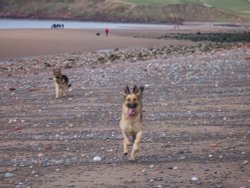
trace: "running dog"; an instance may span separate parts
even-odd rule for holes
[[[55,85],[56,97],[55,97],[56,99],[62,96],[65,96],[66,92],[71,86],[71,84],[69,84],[69,80],[67,76],[62,74],[60,68],[56,69],[53,69],[53,78]]]
[[[123,155],[127,155],[128,153],[128,146],[133,144],[131,153],[130,157],[130,161],[134,161],[135,159],[135,154],[138,152],[139,148],[139,143],[141,142],[143,126],[142,128],[142,94],[144,90],[144,87],[139,87],[139,88],[135,85],[132,92],[130,90],[128,86],[125,87],[124,94],[124,100],[122,106],[122,111],[120,123],[120,126],[123,138]],[[129,137],[132,136],[132,143],[130,142]]]

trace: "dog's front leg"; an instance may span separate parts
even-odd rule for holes
[[[59,91],[60,93],[59,89],[59,85],[57,84],[55,84],[56,96],[55,97],[56,99],[59,98]]]
[[[132,144],[130,142],[128,138],[128,137],[124,132],[123,134],[123,155],[127,155],[128,153],[128,146]]]
[[[137,133],[135,138],[131,154],[130,159],[132,161],[136,160],[135,159],[135,154],[138,152],[139,148],[139,144],[141,141],[142,135],[142,131],[141,131]]]

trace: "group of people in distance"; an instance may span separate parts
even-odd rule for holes
[[[64,29],[64,24],[52,24],[51,27],[51,29]]]
[[[52,24],[51,27],[51,29],[64,29],[64,24]],[[109,29],[107,28],[105,28],[104,31],[107,37],[109,34]],[[96,35],[100,35],[100,33],[96,33]]]

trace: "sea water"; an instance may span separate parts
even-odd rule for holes
[[[120,23],[100,22],[89,22],[73,21],[53,20],[36,20],[16,19],[0,19],[0,29],[49,29],[54,24],[63,24],[65,29],[101,29],[105,28],[114,29],[134,29],[139,28],[137,29],[144,28],[151,28],[149,29],[156,28],[161,28],[159,27],[165,28],[171,25],[161,24],[148,24],[128,23]]]

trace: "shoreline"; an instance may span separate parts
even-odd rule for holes
[[[246,31],[246,26],[236,27],[229,27],[222,25],[205,24],[203,25],[196,26],[190,25],[184,25],[177,27],[172,26],[167,29],[158,28],[130,29],[110,29],[109,37],[106,37],[103,29],[0,29],[0,61],[8,61],[14,59],[36,57],[47,55],[58,55],[68,53],[74,53],[95,52],[105,50],[136,48],[150,48],[163,45],[167,46],[178,45],[189,46],[195,43],[186,40],[160,39],[156,39],[167,34],[179,33],[181,34],[201,32],[237,32]],[[98,33],[100,34],[99,36],[95,35]]]
[[[142,32],[143,31],[138,30],[135,32],[131,30],[111,30],[108,37],[106,37],[103,31],[99,29],[64,29],[60,30],[42,29],[5,29],[0,31],[0,61],[7,61],[11,59],[32,57],[48,55],[52,55],[68,53],[97,52],[95,51],[110,49],[121,49],[141,47],[152,47],[156,45],[167,44],[166,40],[162,40],[146,38],[135,38],[134,34]],[[148,33],[156,33],[153,30]],[[96,33],[100,33],[100,36],[97,36]]]

